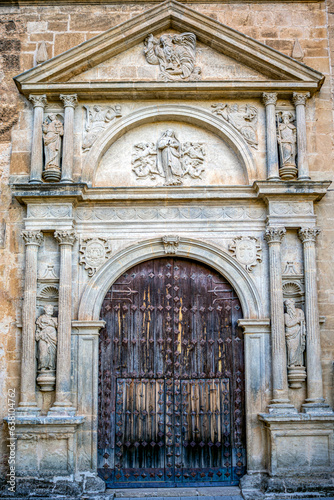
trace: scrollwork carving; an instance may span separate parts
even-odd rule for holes
[[[63,102],[64,107],[70,107],[75,108],[78,102],[77,95],[78,94],[63,95],[62,93],[59,97]]]
[[[258,238],[250,236],[245,237],[239,236],[233,240],[233,243],[229,245],[229,250],[236,259],[243,265],[244,265],[247,271],[251,272],[256,265],[262,261],[261,254],[262,250]]]
[[[294,92],[293,95],[292,100],[296,107],[298,105],[304,105],[305,107],[307,99],[310,97],[310,93],[309,92],[303,93]]]
[[[29,99],[33,104],[34,107],[40,107],[44,108],[45,107],[47,103],[47,99],[45,94],[43,95],[31,95],[33,94],[29,95]]]
[[[167,34],[163,35],[158,39],[151,34],[144,40],[144,53],[147,63],[154,65],[159,65],[161,78],[166,81],[181,80],[187,80],[192,79],[196,80],[200,79],[201,69],[195,66],[196,48],[196,36],[192,33],[185,32],[180,34],[171,35]]]
[[[262,95],[263,103],[266,105],[264,106],[272,105],[276,105],[277,101],[277,93],[270,93],[264,92]]]
[[[84,238],[81,243],[79,253],[80,251],[80,259],[79,264],[85,266],[83,267],[87,270],[90,277],[94,275],[97,270],[108,258],[112,250],[110,242],[105,238],[99,237],[97,238]]]
[[[240,132],[248,144],[256,150],[258,146],[257,129],[258,115],[258,111],[256,107],[249,104],[242,106],[235,104],[219,103],[212,105],[213,110],[212,112],[217,115],[230,124],[237,130]]]
[[[318,228],[312,227],[314,228],[308,227],[304,227],[306,228],[300,228],[298,232],[298,235],[302,243],[309,242],[314,242],[316,241],[316,237],[320,234],[321,230]]]
[[[268,244],[277,243],[281,243],[285,234],[286,234],[286,229],[283,227],[278,227],[270,226],[266,228],[266,229],[264,237]]]

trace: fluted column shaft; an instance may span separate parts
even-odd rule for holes
[[[25,241],[26,246],[25,265],[25,275],[24,296],[22,316],[22,327],[21,382],[20,402],[17,410],[32,413],[39,411],[36,401],[35,387],[36,381],[36,348],[35,335],[37,279],[38,249],[43,240],[43,234],[39,231],[23,231],[22,235]]]
[[[321,364],[321,351],[320,338],[319,317],[317,287],[316,255],[315,240],[320,231],[316,228],[301,228],[298,234],[303,244],[304,264],[305,292],[305,298],[306,336],[306,356],[307,378],[307,396],[306,403],[313,404],[323,403],[322,369]]]
[[[53,234],[59,243],[60,249],[60,268],[58,314],[58,331],[57,354],[56,389],[56,399],[51,411],[62,411],[73,410],[70,399],[71,385],[71,333],[72,297],[72,248],[76,238],[74,231],[57,231]]]
[[[306,100],[310,97],[310,93],[293,93],[293,101],[295,106],[296,112],[297,135],[298,169],[298,180],[310,180],[307,153],[306,119],[305,112]]]
[[[277,143],[276,120],[276,111],[277,93],[263,93],[263,101],[265,105],[266,111],[266,141],[267,153],[267,180],[280,180],[279,172],[278,153]]]
[[[269,264],[270,286],[271,329],[272,367],[273,398],[270,405],[289,405],[288,393],[287,364],[285,336],[283,296],[281,261],[281,242],[286,232],[285,228],[281,227],[274,227],[268,226],[265,233],[265,238],[269,246]]]
[[[62,167],[61,182],[73,182],[72,176],[73,174],[74,143],[74,109],[77,103],[77,94],[71,95],[60,95],[60,99],[64,102],[64,125],[63,146]]]
[[[46,95],[30,95],[29,98],[32,102],[34,106],[34,115],[33,130],[32,145],[31,160],[30,183],[37,184],[42,182],[43,162],[43,141],[42,128],[43,120],[44,108],[47,102]]]

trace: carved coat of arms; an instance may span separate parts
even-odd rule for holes
[[[200,79],[201,71],[199,67],[195,67],[196,45],[196,36],[192,33],[185,32],[180,34],[172,35],[167,34],[163,35],[158,39],[151,34],[144,40],[144,53],[148,63],[154,65],[159,65],[162,79],[166,81],[175,80]]]
[[[87,270],[90,277],[94,275],[96,271],[105,261],[109,256],[111,252],[111,247],[110,243],[107,239],[100,237],[96,238],[83,238],[80,248],[80,264]]]
[[[245,237],[239,236],[233,240],[233,243],[229,245],[229,250],[237,260],[240,263],[244,266],[248,272],[251,272],[258,262],[262,262],[261,253],[261,247],[259,241],[256,237],[250,236]]]

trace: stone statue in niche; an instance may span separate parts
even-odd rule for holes
[[[256,107],[249,104],[242,106],[236,104],[218,103],[212,105],[213,110],[212,112],[222,118],[240,132],[248,144],[256,150],[258,147],[257,129],[258,115],[258,111]]]
[[[44,307],[45,314],[42,314],[36,321],[36,332],[35,336],[38,346],[37,350],[38,370],[38,374],[37,381],[42,391],[52,391],[55,383],[56,358],[57,340],[57,329],[58,323],[57,318],[53,317],[53,306],[49,304]]]
[[[285,335],[287,347],[288,375],[289,384],[291,388],[301,388],[301,382],[305,380],[306,376],[306,372],[303,359],[304,355],[306,334],[305,319],[304,313],[301,309],[296,307],[294,299],[290,298],[284,301],[286,309],[284,316],[285,324]]]
[[[277,113],[277,139],[279,147],[280,159],[280,175],[283,180],[290,180],[296,178],[297,173],[296,158],[297,151],[296,146],[297,139],[296,128],[293,122],[295,118],[293,111],[284,111]]]
[[[58,116],[54,113],[50,113],[44,121],[42,127],[44,144],[45,162],[45,166],[43,174],[43,180],[51,182],[58,182],[61,177],[60,161],[61,155],[61,149],[62,137],[64,133],[63,125]]]
[[[149,177],[154,181],[157,177],[161,177],[165,179],[164,186],[182,185],[182,177],[189,176],[194,179],[201,178],[201,175],[205,169],[203,165],[206,153],[204,143],[187,142],[182,145],[177,138],[175,132],[171,129],[167,129],[157,141],[156,145],[152,142],[145,142],[139,143],[134,146],[134,152],[132,156],[132,160],[133,170],[137,177],[142,179]]]
[[[85,125],[83,141],[82,146],[83,152],[88,151],[92,146],[99,134],[101,132],[105,129],[108,124],[116,120],[117,118],[122,116],[121,111],[121,105],[116,105],[113,107],[109,106],[105,108],[99,105],[90,106],[86,105],[84,107],[86,111],[86,121]]]
[[[200,79],[201,69],[195,66],[196,48],[196,37],[194,33],[184,33],[172,35],[167,34],[163,35],[158,39],[151,34],[144,40],[144,54],[148,63],[154,65],[159,65],[161,78],[166,81],[177,80],[187,80],[191,79],[196,80]]]

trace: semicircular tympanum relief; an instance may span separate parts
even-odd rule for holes
[[[224,141],[213,133],[199,127],[174,121],[163,121],[165,122],[145,124],[130,131],[113,143],[103,156],[96,172],[94,186],[136,186],[140,187],[173,186],[233,185],[247,185],[246,171],[235,153]]]

